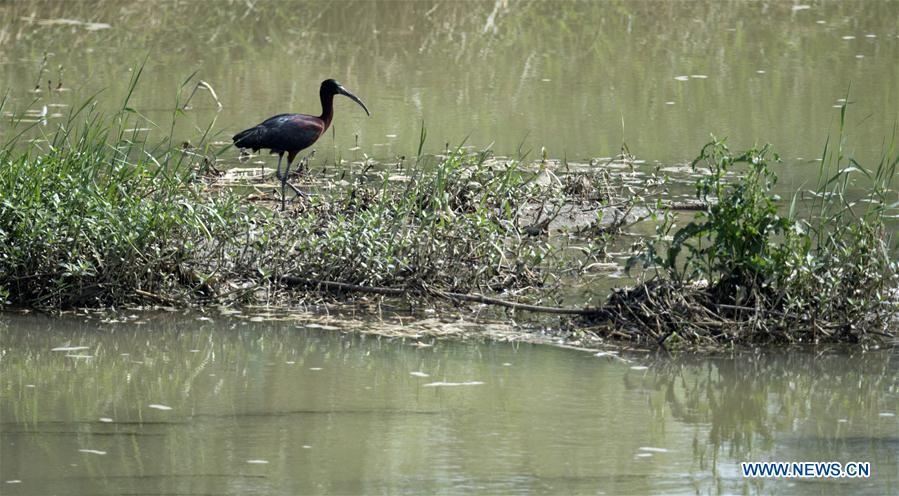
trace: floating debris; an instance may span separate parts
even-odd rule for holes
[[[851,35],[845,35],[847,36],[842,36],[842,39],[845,40],[852,40],[856,38],[855,36]]]
[[[151,404],[147,407],[154,409],[161,410],[165,411],[172,410],[172,407],[166,406],[168,405],[156,404]]]
[[[764,74],[767,72],[764,70],[756,70],[756,73],[759,74]]]
[[[673,105],[676,103],[673,101],[667,101],[666,100],[665,105]]]
[[[799,4],[801,5],[796,5],[792,6],[791,10],[794,12],[805,10],[807,10],[811,8],[811,6],[806,4]]]
[[[639,447],[638,450],[646,452],[662,453],[666,453],[670,450],[664,448],[652,447]]]
[[[334,331],[339,330],[342,328],[336,326],[321,324],[314,323],[310,323],[308,324],[304,324],[303,327],[310,328],[315,328],[325,330],[329,330]]]
[[[687,81],[689,80],[689,76],[683,75],[685,76],[676,76],[674,79],[678,81]]]
[[[64,356],[69,358],[86,359],[90,359],[95,357],[93,355],[73,354],[67,354]]]
[[[633,366],[629,369],[639,371],[648,370],[649,367],[645,366]]]
[[[422,385],[425,387],[447,387],[464,386],[468,386],[483,385],[485,382],[477,381],[469,381],[467,382],[437,382],[429,383]]]
[[[97,23],[91,22],[84,24],[84,28],[89,31],[95,31],[107,29],[111,29],[111,25],[107,23]]]
[[[57,18],[52,19],[41,19],[36,21],[37,24],[41,26],[55,26],[59,25],[64,26],[80,26],[89,31],[95,31],[109,29],[113,26],[107,23],[82,21],[77,19]],[[21,19],[30,22],[35,22],[34,17],[24,17]]]
[[[78,451],[82,453],[92,454],[101,455],[106,455],[107,453],[106,451],[91,449],[79,449]]]
[[[878,414],[881,417],[895,417],[895,413],[889,412],[882,412]]]
[[[585,266],[582,270],[585,272],[596,271],[607,272],[611,271],[615,271],[619,269],[619,264],[612,262],[595,262]]]
[[[270,462],[269,461],[261,459],[253,459],[245,461],[248,464],[267,464]]]
[[[310,367],[309,370],[312,371],[320,371],[323,369],[320,367]]]
[[[103,423],[112,423],[113,421],[113,419],[112,418],[104,417],[100,417],[98,420]]]
[[[706,75],[700,74],[697,74],[689,76],[694,79],[706,79],[709,77]]]
[[[414,372],[410,372],[410,375],[418,377],[429,377],[429,374],[422,372],[416,371],[412,371]]]
[[[60,352],[67,352],[72,351],[87,350],[91,348],[87,346],[61,346],[59,347],[53,348],[49,351]]]
[[[617,357],[618,352],[616,351],[601,351],[596,353],[595,352],[594,356],[598,357],[602,357],[611,356],[618,358]]]

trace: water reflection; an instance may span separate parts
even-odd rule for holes
[[[898,490],[896,353],[740,355],[736,357],[664,359],[604,356],[534,345],[438,343],[426,348],[407,341],[311,329],[295,324],[215,316],[211,321],[188,315],[139,315],[130,323],[101,323],[81,318],[3,317],[0,477],[4,494],[55,494],[198,493],[202,494],[415,493],[623,493],[816,492],[821,490],[881,494]],[[871,480],[819,483],[784,481],[747,484],[737,472],[740,460],[871,461],[876,475]]]

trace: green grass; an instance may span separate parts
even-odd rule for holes
[[[493,290],[542,285],[541,263],[551,250],[546,243],[525,238],[518,223],[519,211],[536,193],[532,174],[523,173],[515,163],[500,167],[486,163],[489,153],[465,153],[460,148],[430,167],[418,161],[400,171],[408,178],[399,187],[387,180],[391,172],[385,170],[377,180],[356,176],[336,193],[295,200],[284,213],[255,204],[231,189],[211,187],[203,177],[215,155],[203,135],[194,147],[172,147],[170,136],[154,144],[135,132],[125,132],[140,115],[125,100],[119,113],[106,117],[94,111],[92,101],[75,111],[43,143],[12,138],[0,151],[0,296],[14,305],[51,309],[81,306],[102,306],[151,301],[189,304],[209,302],[234,303],[272,301],[272,282],[284,276],[362,284],[456,291]],[[136,71],[131,88],[136,86],[140,71]]]
[[[190,274],[189,261],[231,232],[242,214],[236,196],[208,194],[196,179],[196,171],[205,158],[195,152],[152,146],[136,134],[123,131],[131,126],[134,114],[125,101],[120,112],[108,119],[95,112],[91,101],[75,111],[43,141],[24,142],[17,136],[0,148],[0,291],[14,304],[46,308],[119,304],[133,296],[135,290],[157,293],[203,284]]]
[[[486,163],[487,153],[471,154],[455,151],[432,168],[414,164],[401,170],[384,171],[375,178],[352,177],[350,183],[333,192],[296,200],[284,214],[256,208],[244,241],[222,244],[224,270],[240,279],[239,286],[254,287],[253,280],[262,277],[273,281],[287,275],[303,279],[333,281],[363,285],[451,291],[498,290],[542,284],[544,272],[539,268],[551,250],[546,243],[524,238],[517,220],[519,211],[534,193],[532,174],[524,174],[515,163],[496,171]],[[390,175],[402,175],[406,178],[398,184],[388,181]]]

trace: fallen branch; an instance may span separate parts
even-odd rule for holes
[[[599,308],[574,308],[554,307],[521,303],[474,293],[460,293],[414,288],[396,288],[358,285],[338,282],[302,278],[291,276],[284,276],[279,279],[282,284],[293,287],[313,287],[333,291],[354,292],[392,296],[423,295],[431,295],[451,300],[472,302],[498,306],[531,312],[570,315],[597,316],[605,311]]]
[[[662,207],[671,210],[694,211],[707,210],[709,207],[709,203],[701,201],[662,201]]]
[[[150,292],[139,289],[134,289],[134,293],[145,298],[151,299],[163,304],[172,305],[176,305],[180,303],[175,300],[165,296]]]

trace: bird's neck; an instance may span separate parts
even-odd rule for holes
[[[333,104],[334,94],[320,93],[320,96],[322,108],[322,113],[320,117],[324,123],[324,127],[326,130],[329,126],[333,118]]]

